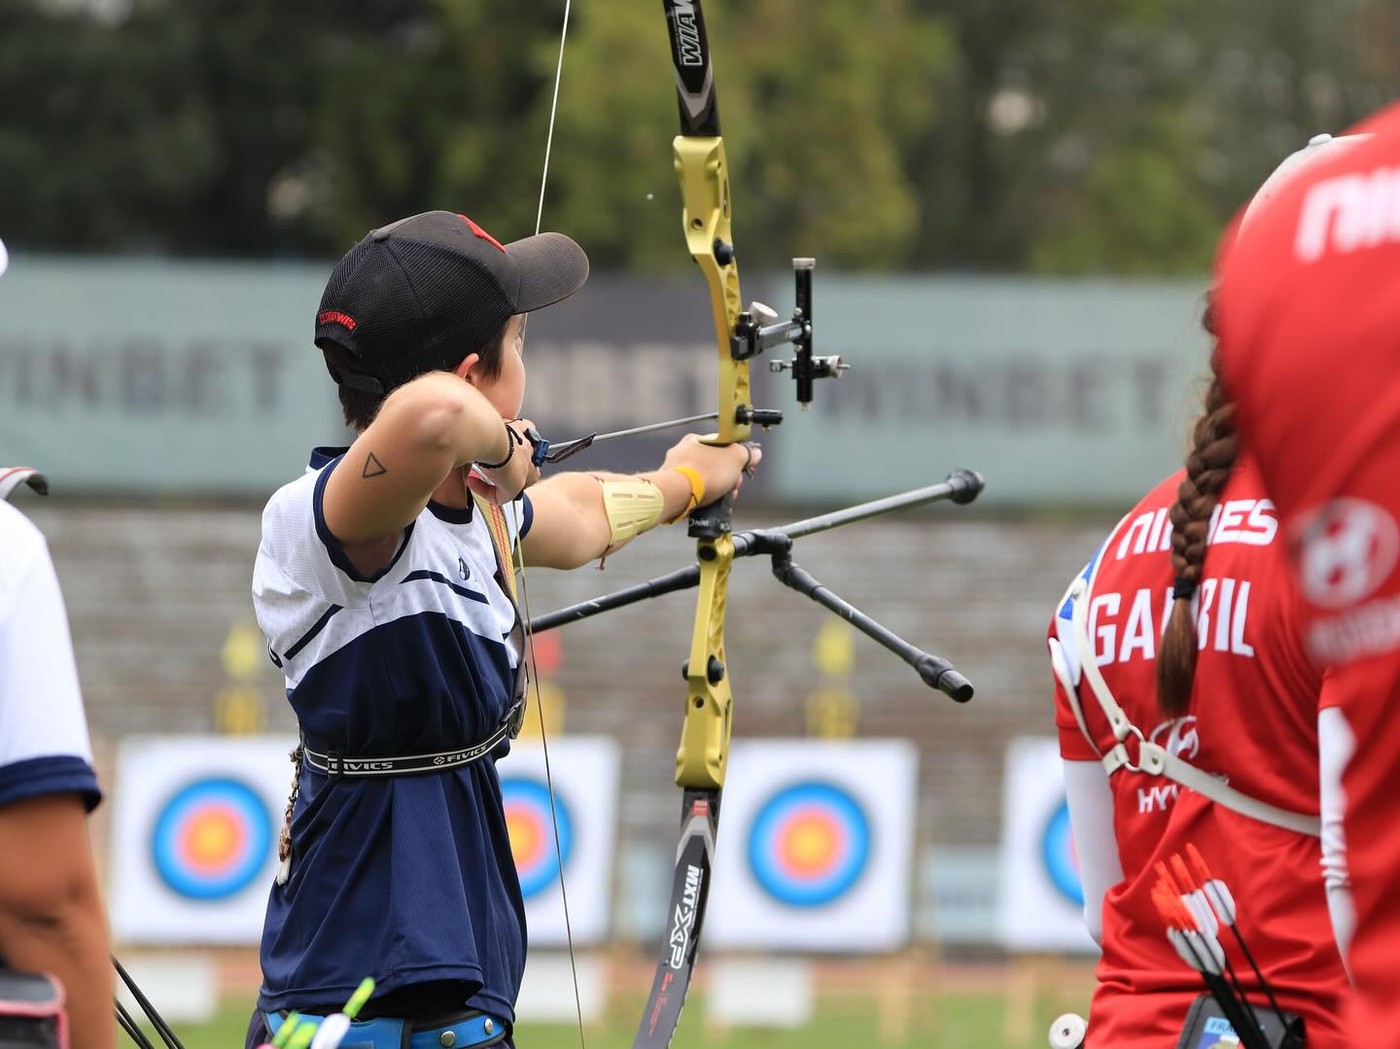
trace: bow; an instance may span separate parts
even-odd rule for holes
[[[633,1043],[634,1049],[665,1049],[673,1037],[691,980],[708,896],[730,740],[733,699],[726,661],[724,632],[730,573],[734,557],[768,554],[779,581],[822,604],[913,666],[923,681],[962,703],[972,696],[972,685],[946,661],[916,648],[853,607],[793,562],[790,551],[795,538],[907,507],[944,499],[969,503],[982,491],[982,477],[965,469],[950,474],[946,482],[763,532],[732,533],[732,500],[728,495],[691,513],[688,534],[697,541],[696,564],[638,586],[532,620],[525,598],[526,635],[678,589],[698,587],[690,650],[683,669],[688,688],[675,779],[683,793],[681,821],[665,933],[647,1003]],[[664,0],[675,71],[681,130],[673,142],[687,246],[708,284],[718,355],[717,431],[701,439],[716,446],[748,441],[754,425],[766,427],[782,422],[782,412],[752,406],[749,362],[769,347],[792,344],[793,360],[771,362],[771,371],[792,373],[800,405],[811,403],[815,379],[838,377],[846,366],[835,356],[818,357],[813,354],[812,258],[793,259],[797,302],[790,321],[779,322],[774,311],[757,302],[743,309],[731,225],[731,199],[724,145],[720,134],[713,71],[700,0]],[[535,463],[556,462],[596,441],[698,420],[694,417],[561,443],[551,454],[548,441],[531,434]],[[582,1044],[582,1013],[575,973],[575,993]],[[541,724],[546,776],[550,777],[548,750]],[[564,918],[568,931],[568,899],[564,890]]]
[[[698,593],[689,656],[683,668],[688,686],[684,720],[677,758],[676,783],[683,791],[682,816],[664,937],[650,993],[633,1044],[637,1047],[667,1047],[674,1034],[692,976],[709,889],[732,720],[732,693],[725,660],[724,632],[729,580],[734,553],[731,531],[732,504],[729,495],[692,515],[689,534],[697,539]],[[741,307],[738,267],[732,240],[728,169],[719,124],[708,40],[698,0],[664,0],[675,71],[681,132],[672,142],[682,197],[683,227],[688,249],[708,283],[719,357],[717,432],[704,439],[717,444],[735,443],[749,438],[753,422],[748,357],[732,353],[731,339],[739,330]]]
[[[763,306],[742,309],[737,261],[731,233],[731,197],[724,143],[720,133],[713,68],[700,0],[663,0],[675,72],[681,133],[672,142],[682,198],[683,228],[688,250],[705,277],[709,291],[719,359],[717,432],[702,439],[721,446],[748,440],[754,424],[769,426],[781,421],[781,412],[755,409],[751,400],[749,360],[769,346],[791,342],[796,348],[794,361],[786,365],[797,379],[799,402],[809,403],[813,378],[840,375],[840,361],[812,358],[811,259],[795,259],[796,309],[790,323],[761,325],[777,318]],[[725,621],[730,573],[735,551],[731,528],[732,501],[728,495],[690,515],[689,535],[697,540],[698,592],[689,656],[683,668],[688,692],[674,779],[683,792],[682,815],[665,936],[645,1009],[633,1047],[668,1047],[676,1027],[692,976],[710,884],[721,797],[729,750],[733,701],[725,654]]]
[[[49,487],[46,476],[37,469],[30,467],[0,467],[0,501],[6,500],[12,491],[21,484],[25,484],[39,495],[48,495]]]

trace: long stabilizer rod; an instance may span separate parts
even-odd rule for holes
[[[975,499],[985,485],[978,472],[961,468],[949,474],[947,481],[805,519],[777,528],[748,531],[733,536],[735,558],[768,553],[773,559],[774,574],[786,585],[816,600],[911,665],[925,682],[963,703],[973,695],[972,685],[947,662],[910,644],[816,581],[811,575],[791,561],[792,540],[885,514],[943,500],[965,505]],[[531,633],[547,630],[676,591],[697,586],[700,576],[698,565],[690,565],[653,579],[540,616],[530,622]]]

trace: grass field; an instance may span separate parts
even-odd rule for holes
[[[818,999],[814,1017],[806,1026],[795,1029],[716,1029],[706,1024],[704,994],[692,994],[674,1044],[677,1049],[1000,1049],[1039,1049],[1046,1045],[1046,1032],[1052,1019],[1063,1011],[1086,1009],[1089,988],[1081,966],[1061,970],[1017,971],[981,971],[971,980],[950,969],[951,977],[925,993],[906,996],[902,1030],[881,1030],[876,998],[864,993],[826,994]],[[172,1024],[186,1049],[238,1049],[243,1043],[250,1005],[245,1001],[230,1005],[208,1024]],[[585,1026],[582,1035],[586,1049],[626,1049],[643,1005],[642,995],[618,994],[611,1004],[608,1024]],[[578,1026],[523,1023],[517,1028],[515,1041],[519,1049],[580,1049]]]
[[[978,995],[960,999],[943,1010],[943,1022],[937,1032],[913,1031],[906,1038],[882,1043],[875,1034],[874,1016],[820,1013],[810,1026],[792,1030],[732,1030],[726,1033],[705,1030],[698,1019],[685,1018],[673,1044],[678,1049],[724,1049],[754,1046],[764,1049],[847,1049],[882,1046],[886,1049],[926,1049],[932,1045],[944,1049],[1023,1049],[1005,1044],[1000,1026],[1004,1003],[998,995]],[[213,1022],[199,1025],[174,1025],[185,1049],[237,1049],[242,1046],[249,1015],[246,1005],[225,1009]],[[519,1049],[580,1049],[580,1033],[576,1026],[520,1024],[514,1040]],[[633,1030],[618,1026],[603,1029],[585,1028],[583,1036],[587,1049],[624,1049],[631,1044]],[[690,1011],[698,1017],[701,1001],[690,1003]],[[1043,1037],[1033,1045],[1045,1045]]]

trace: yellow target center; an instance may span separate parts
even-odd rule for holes
[[[801,872],[812,872],[826,868],[837,851],[837,837],[829,820],[806,816],[794,822],[789,831],[786,850],[789,861],[795,869]]]
[[[214,811],[205,814],[191,827],[188,845],[190,858],[196,865],[206,868],[217,868],[223,865],[235,855],[240,843],[239,827],[235,818],[226,812]]]
[[[507,829],[513,855],[518,864],[527,864],[534,861],[542,848],[540,829],[537,821],[507,813]]]

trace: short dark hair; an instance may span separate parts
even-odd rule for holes
[[[390,391],[377,393],[337,383],[337,389],[346,425],[358,431],[363,431],[373,421]],[[503,364],[503,343],[510,321],[508,320],[480,346],[466,348],[446,370],[450,370],[474,352],[480,356],[480,369],[486,377],[494,379],[500,375]],[[321,348],[328,364],[333,369],[343,369],[353,366],[354,358],[348,349],[338,344],[327,342]]]

